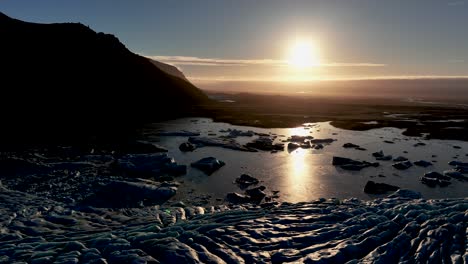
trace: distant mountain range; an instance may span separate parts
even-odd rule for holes
[[[93,130],[110,127],[123,129],[125,125],[170,118],[188,114],[198,105],[208,102],[208,97],[200,90],[189,82],[182,73],[172,66],[150,60],[131,52],[114,35],[97,33],[85,25],[78,23],[39,24],[20,21],[0,13],[0,86],[1,92],[0,117],[5,127],[14,133],[20,130],[28,129],[31,134],[41,131],[48,134],[53,128],[68,132],[77,130],[93,133]]]

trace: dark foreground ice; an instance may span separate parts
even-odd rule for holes
[[[467,142],[435,141],[404,137],[394,130],[378,130],[359,133],[333,129],[327,124],[309,124],[300,128],[277,130],[249,130],[244,127],[231,129],[229,125],[202,120],[196,122],[180,120],[162,126],[176,132],[155,133],[154,127],[139,141],[113,149],[107,146],[78,147],[66,146],[0,153],[0,263],[295,263],[468,263],[468,201],[466,188],[468,181]],[[286,148],[291,142],[298,145],[293,151]],[[386,139],[392,139],[393,144],[381,144]],[[397,162],[411,165],[396,168]],[[322,195],[331,199],[319,199]]]
[[[44,198],[0,187],[0,263],[229,263],[278,263],[282,262],[315,263],[468,263],[468,198],[432,200],[419,199],[418,194],[410,191],[400,190],[390,198],[377,199],[372,201],[325,199],[304,203],[275,203],[262,205],[191,207],[168,207],[152,206],[141,208],[108,209],[85,206],[71,206]]]

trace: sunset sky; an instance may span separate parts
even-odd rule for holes
[[[80,1],[48,0],[1,0],[0,11],[15,18],[35,22],[80,22],[98,31],[114,34],[133,52],[176,65],[195,83],[214,81],[299,81],[337,79],[430,77],[468,76],[468,0],[399,0],[389,1],[367,0],[326,0],[322,1],[304,0],[240,0],[232,1],[210,0],[187,1],[167,0],[124,1],[120,0]]]

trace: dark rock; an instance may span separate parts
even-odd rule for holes
[[[412,163],[409,161],[401,161],[403,162],[399,162],[391,165],[393,166],[393,167],[399,170],[405,170],[411,167],[412,167]]]
[[[267,188],[264,186],[260,186],[255,188],[249,189],[245,191],[247,195],[251,197],[251,200],[258,203],[261,202],[266,195],[264,191]]]
[[[378,167],[380,163],[374,162],[376,163],[372,163],[365,161],[358,161],[347,158],[333,156],[332,165],[336,166],[340,166],[343,169],[348,170],[352,170],[357,171],[367,167]]]
[[[326,138],[324,139],[311,139],[310,142],[312,144],[328,144],[333,142],[337,140],[335,139],[330,138]]]
[[[393,161],[398,162],[407,161],[408,159],[407,158],[402,156],[399,156],[395,158],[394,157]]]
[[[205,157],[207,158],[203,158],[196,162],[192,163],[191,162],[191,166],[200,170],[204,172],[209,175],[220,168],[226,164],[224,162],[213,157]]]
[[[242,174],[240,177],[235,180],[235,182],[239,185],[244,188],[249,186],[251,185],[258,184],[259,182],[259,180],[255,178],[248,174]]]
[[[443,174],[446,176],[460,180],[468,180],[468,177],[464,175],[460,172],[455,170],[448,170],[443,172]]]
[[[197,148],[194,145],[189,142],[185,142],[183,143],[179,146],[179,150],[183,152],[190,152],[195,150]]]
[[[364,188],[364,192],[366,193],[373,194],[383,194],[387,192],[392,192],[396,191],[401,188],[391,185],[384,183],[376,183],[372,181],[368,181],[365,186]]]
[[[425,167],[432,166],[432,163],[427,161],[421,160],[417,160],[419,161],[412,162],[416,165],[421,167]]]
[[[393,141],[385,140],[382,142],[390,144],[394,144],[394,142]]]
[[[300,147],[300,145],[296,143],[290,142],[290,144],[289,142],[287,146],[288,150],[289,150],[291,151],[296,149]]]
[[[382,150],[377,152],[372,153],[372,156],[376,158],[380,158],[385,156]]]
[[[420,178],[420,181],[424,184],[428,185],[430,187],[436,187],[438,183],[438,180],[436,179],[428,178],[423,176],[423,177]]]
[[[313,149],[318,150],[322,149],[325,147],[321,144],[315,144],[311,146]]]
[[[454,149],[461,149],[461,147],[459,146],[453,146]]]
[[[303,143],[306,140],[310,140],[314,138],[311,136],[306,136],[292,135],[289,139],[288,137],[288,141],[293,142],[299,143]]]
[[[431,187],[436,187],[434,186],[438,185],[442,187],[448,186],[450,183],[450,179],[452,179],[448,176],[443,175],[437,172],[430,172],[426,173],[420,178],[421,182]]]
[[[345,143],[343,146],[343,148],[354,148],[354,149],[363,151],[368,150],[364,148],[352,143]]]
[[[230,139],[217,138],[203,137],[189,137],[188,139],[189,143],[193,144],[200,147],[205,146],[209,146],[222,147],[228,144],[234,144],[235,142],[234,140]]]
[[[431,178],[443,180],[450,180],[450,177],[446,176],[443,175],[437,172],[431,171],[432,172],[425,173],[424,176],[428,178]]]
[[[421,146],[425,146],[426,144],[422,142],[417,142],[419,143],[416,143],[412,146],[416,147]]]
[[[145,177],[158,176],[166,174],[173,175],[178,175],[185,174],[186,170],[186,165],[179,165],[171,158],[166,155],[168,154],[129,154],[123,156],[117,160],[114,167],[120,172],[122,172],[131,176],[141,177]]]
[[[228,193],[226,196],[226,201],[236,204],[241,203],[246,203],[250,202],[251,199],[252,198],[247,195],[243,195],[238,193],[233,192],[235,193]]]
[[[343,148],[358,148],[361,146],[351,143],[345,143],[343,146]]]
[[[392,158],[392,155],[387,155],[380,157],[376,157],[376,161],[377,160],[387,161],[392,160],[393,156]]]
[[[451,182],[449,181],[443,180],[439,180],[438,183],[440,187],[445,187],[451,184]]]
[[[460,172],[464,174],[468,173],[468,166],[455,166],[455,170]]]
[[[268,137],[271,135],[266,133],[263,133],[255,132],[255,136],[256,135],[260,137]],[[275,133],[270,134],[272,135],[276,136],[276,135]],[[282,136],[284,137],[284,135],[279,135]]]
[[[279,151],[283,151],[284,149],[284,144],[280,143],[273,144],[274,140],[272,138],[262,136],[264,137],[260,137],[257,139],[253,140],[253,141],[246,144],[246,147],[265,151],[275,151],[273,150]]]
[[[252,149],[241,145],[236,142],[232,139],[215,138],[199,137],[189,137],[188,141],[191,143],[196,145],[196,147],[210,146],[221,147],[229,149],[242,151],[251,152],[256,151]]]
[[[225,131],[230,133],[229,134],[228,137],[232,138],[241,137],[251,137],[255,135],[255,132],[251,131],[252,130],[245,131],[234,129],[229,129]]]
[[[456,161],[450,161],[448,164],[452,166],[464,166],[468,167],[468,163],[464,162]]]
[[[332,161],[332,165],[339,166],[349,164],[359,164],[362,162],[357,161],[347,158],[334,156]]]

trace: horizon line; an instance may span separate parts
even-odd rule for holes
[[[314,82],[344,81],[355,81],[394,80],[458,80],[468,80],[468,75],[398,75],[394,76],[375,76],[363,77],[323,78],[309,78],[305,79],[285,78],[242,78],[220,77],[206,77],[186,76],[190,81],[195,82],[280,82],[278,83],[287,82],[291,83]]]

